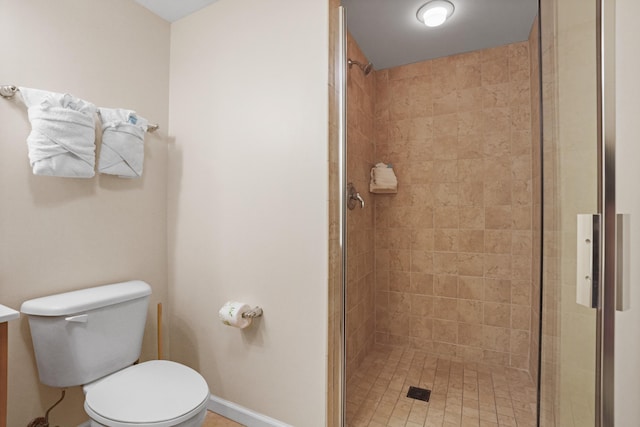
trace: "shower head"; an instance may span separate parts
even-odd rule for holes
[[[359,62],[354,60],[348,59],[348,64],[350,69],[353,65],[357,66],[361,69],[365,76],[369,74],[370,74],[373,69],[373,64],[370,62],[366,63],[368,64],[363,64]]]

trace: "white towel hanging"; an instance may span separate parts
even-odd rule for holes
[[[144,138],[148,124],[148,120],[139,116],[133,110],[105,108],[100,107],[99,112],[103,125],[102,143],[99,156],[98,171],[103,174],[110,174],[125,178],[136,178],[142,176],[144,156]]]
[[[27,139],[30,163],[34,174],[39,175],[78,178],[90,178],[94,176],[95,160],[95,117],[96,107],[92,104],[71,95],[21,87],[19,90],[28,109],[28,117],[33,128]]]

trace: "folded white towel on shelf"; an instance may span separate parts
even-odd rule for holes
[[[21,87],[20,93],[28,109],[28,115],[32,128],[27,140],[30,163],[34,174],[38,175],[77,178],[90,178],[94,176],[95,158],[95,117],[96,107],[92,104],[68,94],[63,94]]]
[[[390,164],[378,163],[371,169],[370,192],[375,193],[397,193],[397,187],[398,183],[393,169]]]
[[[143,172],[144,150],[144,138],[147,128],[148,120],[137,115],[135,111],[123,109],[99,108],[99,113],[103,124],[102,143],[99,156],[98,169],[99,173],[115,175],[125,178],[136,178],[141,176]]]

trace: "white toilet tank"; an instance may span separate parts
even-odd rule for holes
[[[133,364],[140,356],[149,298],[151,287],[143,281],[128,281],[43,297],[23,302],[20,311],[28,316],[40,380],[43,384],[61,388],[85,384]]]

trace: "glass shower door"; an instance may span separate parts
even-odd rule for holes
[[[598,213],[599,176],[598,121],[598,65],[596,45],[596,1],[572,0],[541,0],[540,9],[541,32],[542,118],[542,204],[543,210],[542,233],[542,285],[540,375],[540,425],[546,427],[584,427],[595,426],[596,413],[597,319],[596,309],[576,304],[577,215]]]

